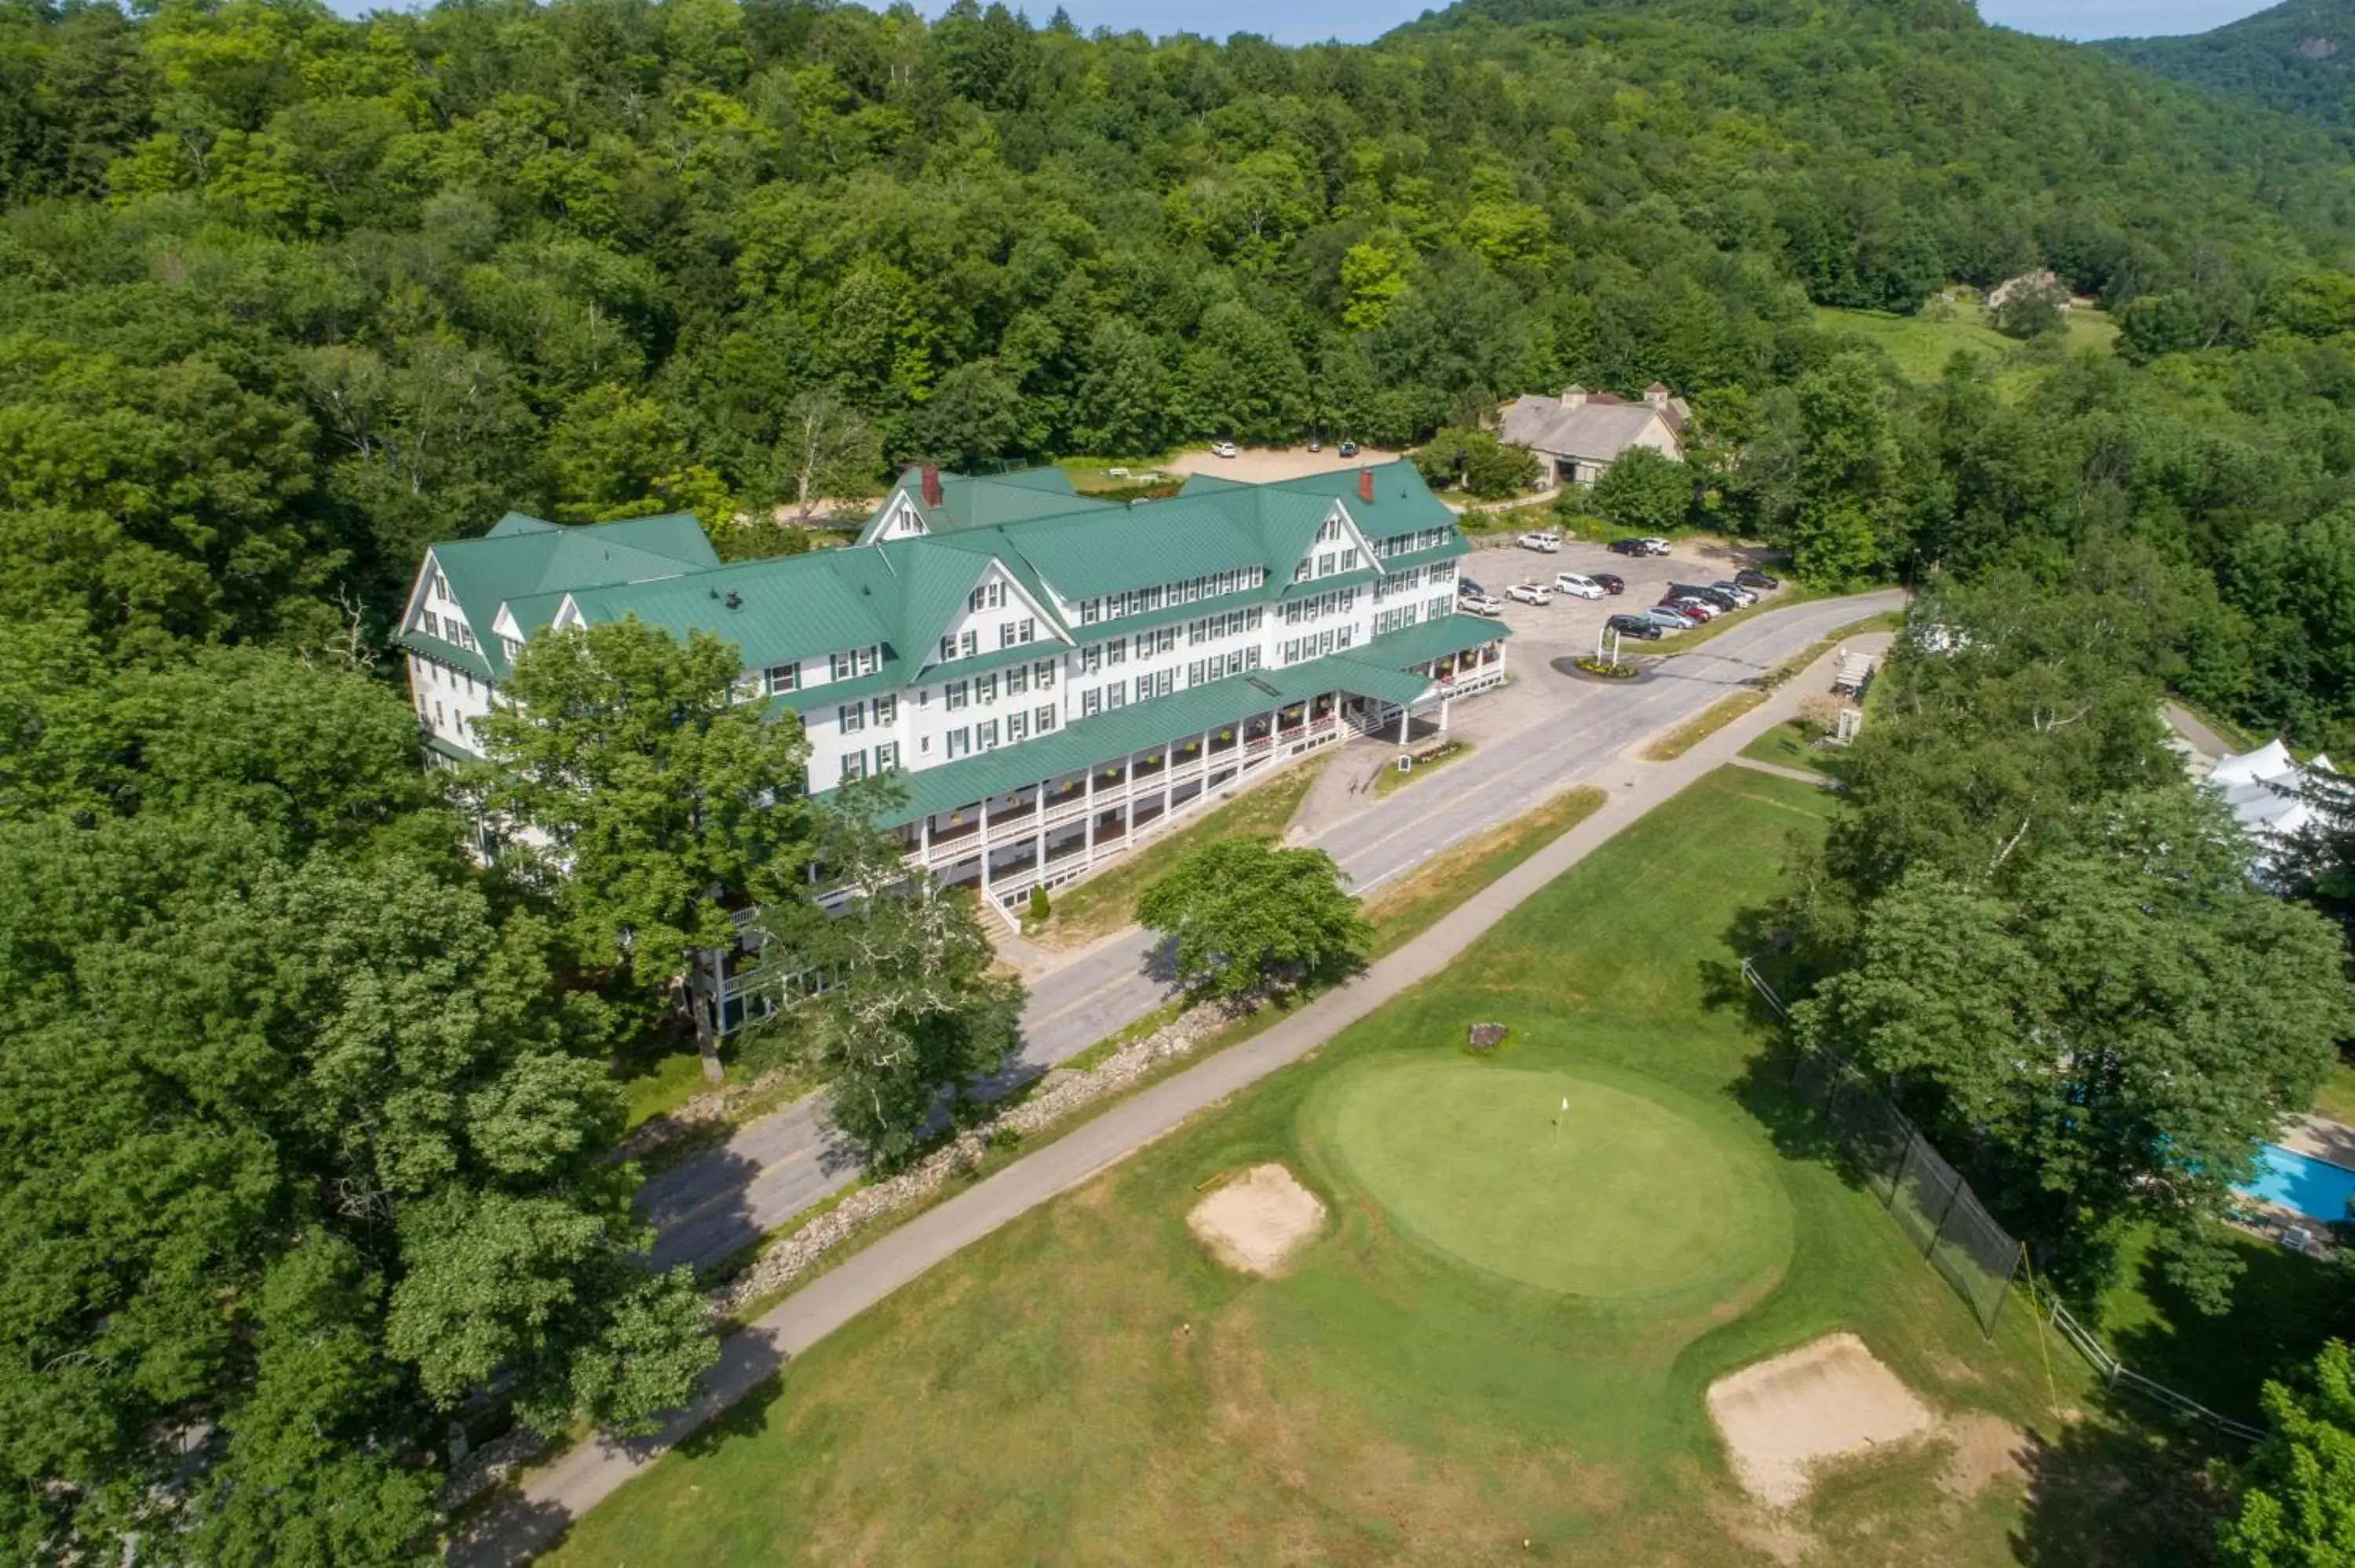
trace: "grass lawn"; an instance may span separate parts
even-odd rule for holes
[[[1772,890],[1792,832],[1817,832],[1837,801],[1810,787],[1728,768],[1629,829],[1500,924],[1452,967],[1291,1067],[968,1249],[796,1359],[758,1394],[589,1514],[547,1560],[556,1563],[858,1562],[1758,1563],[1798,1536],[1829,1563],[2159,1563],[2125,1489],[2078,1488],[2083,1508],[2028,1507],[2021,1480],[2000,1478],[1973,1497],[1941,1490],[1939,1449],[1901,1450],[1840,1471],[1811,1507],[1769,1527],[1737,1491],[1701,1402],[1714,1377],[1837,1330],[1849,1330],[1935,1407],[2033,1422],[2046,1403],[2031,1314],[2008,1311],[1991,1344],[1873,1200],[1827,1166],[1732,980],[1728,927]],[[1278,1279],[1253,1279],[1213,1263],[1184,1223],[1206,1186],[1268,1159],[1287,1164],[1328,1206],[1326,1229]],[[1490,1018],[1513,1026],[1514,1042],[1492,1061],[1463,1054],[1464,1024]],[[2056,1361],[2063,1401],[2084,1397],[2078,1368]]]
[[[1371,790],[1375,798],[1383,798],[1425,777],[1432,772],[1468,758],[1475,749],[1469,742],[1454,742],[1452,749],[1427,760],[1418,760],[1410,770],[1401,771],[1393,763],[1385,767],[1376,779]]]
[[[1582,784],[1512,820],[1453,845],[1404,874],[1375,887],[1364,899],[1363,912],[1375,929],[1374,958],[1395,950],[1460,906],[1470,895],[1491,885],[1596,810],[1607,798],[1602,789]]]
[[[626,1128],[634,1128],[654,1116],[673,1110],[695,1096],[718,1086],[708,1085],[703,1075],[700,1054],[691,1049],[634,1064],[620,1079],[627,1102]],[[725,1082],[741,1081],[732,1064],[724,1064]]]
[[[2314,1106],[2315,1112],[2332,1119],[2355,1125],[2355,1068],[2342,1059],[2335,1065],[2329,1076],[2318,1093]]]
[[[1664,762],[1676,759],[1723,726],[1765,702],[1768,694],[1756,690],[1744,690],[1731,694],[1652,743],[1642,755],[1650,761]]]
[[[1819,306],[1815,309],[1816,323],[1822,328],[1866,339],[1885,351],[1902,375],[1914,381],[1934,381],[1942,377],[1947,362],[1957,350],[1968,350],[1991,365],[2007,387],[2019,378],[2002,373],[2023,345],[1987,326],[1984,308],[1972,302],[1955,305],[1951,320],[1934,321],[1927,313],[1911,316]],[[2117,336],[2117,326],[2106,313],[2095,310],[2071,310],[2065,315],[2067,351],[2112,352]]]
[[[1050,917],[1042,925],[1026,927],[1026,935],[1043,947],[1058,950],[1082,946],[1132,923],[1135,903],[1144,887],[1192,851],[1210,842],[1230,837],[1281,833],[1327,760],[1319,758],[1290,767],[1255,784],[1225,804],[1216,807],[1187,827],[1165,834],[1090,878],[1053,895]]]
[[[2225,1414],[2254,1423],[2262,1421],[2257,1398],[2264,1380],[2285,1376],[2308,1361],[2328,1338],[2355,1336],[2355,1308],[2339,1271],[2260,1238],[2220,1225],[2215,1228],[2247,1267],[2235,1286],[2231,1309],[2222,1317],[2206,1317],[2164,1278],[2146,1230],[2129,1240],[2119,1278],[2102,1299],[2100,1333],[2126,1365],[2181,1392]]]
[[[1838,751],[1816,745],[1813,733],[1796,719],[1775,726],[1743,747],[1742,755],[1753,759],[1837,777]]]

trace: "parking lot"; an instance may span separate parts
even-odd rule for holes
[[[1676,541],[1668,556],[1613,556],[1603,545],[1565,539],[1559,553],[1548,554],[1521,547],[1508,535],[1494,545],[1486,540],[1460,564],[1461,574],[1501,599],[1511,585],[1528,580],[1550,586],[1558,572],[1615,574],[1626,581],[1625,593],[1593,601],[1557,593],[1549,606],[1533,606],[1506,599],[1503,620],[1513,630],[1511,664],[1526,677],[1557,659],[1593,654],[1601,624],[1614,613],[1638,613],[1658,602],[1669,582],[1713,583],[1752,564],[1751,555],[1706,539]],[[1630,655],[1669,653],[1690,638],[1672,633],[1655,642],[1626,639],[1623,652]],[[1783,595],[1778,591],[1762,595],[1762,604],[1771,604]]]

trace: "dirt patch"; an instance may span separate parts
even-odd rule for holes
[[[1935,1425],[1931,1410],[1852,1334],[1840,1332],[1721,1379],[1710,1388],[1706,1401],[1744,1488],[1774,1508],[1786,1508],[1805,1499],[1817,1465],[1838,1457],[1922,1436]]]
[[[2033,1449],[2030,1435],[2014,1424],[1983,1412],[1966,1412],[1948,1420],[1940,1435],[1953,1445],[1953,1452],[1940,1478],[1942,1487],[1957,1500],[1968,1500],[1996,1482],[2009,1478],[2026,1478],[2026,1456]]]
[[[1188,1226],[1222,1263],[1240,1270],[1263,1276],[1272,1275],[1322,1226],[1325,1206],[1279,1163],[1256,1165],[1237,1181],[1226,1184],[1199,1202],[1188,1215]]]

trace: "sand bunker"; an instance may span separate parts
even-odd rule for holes
[[[1935,1425],[1932,1412],[1853,1335],[1840,1332],[1721,1379],[1709,1389],[1707,1403],[1744,1487],[1761,1500],[1777,1509],[1794,1505],[1806,1496],[1815,1466],[1830,1458],[1926,1435]]]
[[[1188,1227],[1227,1266],[1263,1276],[1273,1274],[1322,1226],[1324,1205],[1278,1163],[1258,1165],[1200,1201],[1188,1214]]]

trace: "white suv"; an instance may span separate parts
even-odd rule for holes
[[[1586,599],[1599,599],[1606,597],[1606,590],[1592,578],[1573,572],[1558,573],[1552,583],[1554,591]]]
[[[1459,598],[1457,607],[1460,611],[1493,618],[1501,616],[1503,612],[1503,602],[1492,595],[1483,592],[1463,594]]]
[[[1543,553],[1558,553],[1561,547],[1561,536],[1558,532],[1548,530],[1528,532],[1519,536],[1518,543],[1521,547]]]
[[[1533,582],[1521,582],[1510,586],[1506,592],[1508,598],[1519,602],[1535,606],[1550,605],[1551,599],[1551,591],[1543,585]]]

